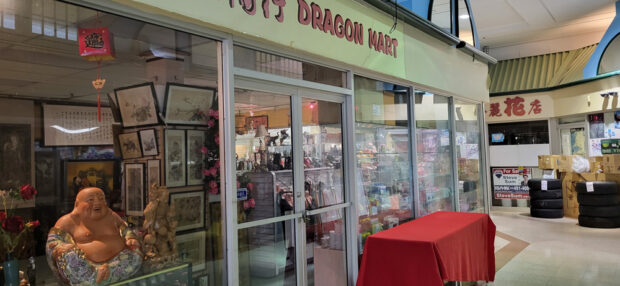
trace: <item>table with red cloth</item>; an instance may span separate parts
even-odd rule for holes
[[[397,285],[442,286],[444,281],[493,281],[495,274],[494,240],[496,228],[488,214],[447,212],[438,212],[372,235],[367,238],[356,286]]]

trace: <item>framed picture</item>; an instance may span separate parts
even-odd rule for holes
[[[140,141],[137,132],[119,134],[119,141],[122,157],[124,159],[129,159],[138,158],[142,157],[142,153],[140,145]]]
[[[206,245],[206,232],[205,230],[178,235],[176,236],[177,246],[179,257],[183,263],[192,262],[192,271],[194,272],[199,271],[205,269]]]
[[[72,204],[79,190],[88,187],[97,187],[103,190],[111,206],[114,203],[110,197],[114,190],[118,188],[118,176],[119,172],[118,167],[120,163],[116,160],[66,160],[64,163],[63,198]]]
[[[262,115],[264,116],[259,116],[247,117],[246,120],[246,130],[248,130],[257,129],[259,125],[263,125],[266,127],[265,128],[269,129],[268,120],[268,116],[266,115]]]
[[[209,284],[209,277],[208,275],[204,275],[204,276],[197,277],[195,282],[194,285],[201,286],[208,286]]]
[[[170,202],[174,204],[176,219],[178,224],[176,230],[178,232],[198,228],[203,228],[205,224],[205,193],[202,191],[191,191],[193,192],[170,193]]]
[[[161,161],[159,160],[148,160],[147,163],[147,189],[151,190],[150,189],[154,184],[158,186],[161,185],[161,181],[160,176],[161,171],[160,169]]]
[[[200,130],[188,130],[186,133],[186,139],[187,147],[186,145],[187,155],[187,185],[199,185],[203,184],[204,175],[202,171],[205,164],[204,165],[205,154],[201,153],[201,149],[204,145],[205,141],[205,132]]]
[[[185,186],[186,181],[185,152],[186,154],[185,145],[186,147],[185,138],[185,130],[166,130],[165,133],[165,182],[167,187],[174,187]]]
[[[101,107],[101,121],[98,121],[98,108],[95,106],[58,105],[43,104],[43,119],[44,141],[44,146],[60,146],[109,145],[113,144],[112,128],[114,120],[111,108]]]
[[[33,156],[32,151],[33,145],[31,141],[31,125],[27,124],[0,124],[0,189],[19,188],[19,186],[26,184],[34,184],[32,174]]]
[[[166,90],[164,116],[166,123],[170,124],[207,125],[208,113],[211,107],[216,94],[216,90],[212,88],[179,84],[175,83],[167,83]]]
[[[143,84],[121,88],[114,90],[116,97],[116,102],[120,111],[121,122],[124,127],[134,127],[154,125],[159,122],[158,117],[157,99],[153,83],[145,83]]]
[[[121,122],[121,118],[120,111],[117,104],[116,99],[113,93],[107,93],[108,102],[110,106],[110,110],[115,123],[116,122],[120,123]]]
[[[139,216],[143,216],[144,204],[144,164],[140,163],[129,163],[125,165],[125,197],[126,205],[125,210],[128,215]]]
[[[52,205],[56,198],[60,198],[62,194],[56,192],[61,189],[59,183],[61,176],[61,172],[60,168],[61,166],[59,157],[56,151],[37,151],[35,154],[35,174],[36,188],[38,192],[37,197],[40,199],[48,199],[48,203]]]
[[[139,133],[141,147],[143,156],[155,156],[159,154],[158,150],[156,133],[155,129],[148,129],[144,130],[140,130]]]

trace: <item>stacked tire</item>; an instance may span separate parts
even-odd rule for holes
[[[561,181],[557,179],[530,179],[528,183],[530,199],[530,213],[532,217],[545,218],[562,218],[564,214],[563,211],[562,186]]]
[[[596,228],[616,228],[620,227],[620,195],[616,182],[598,181],[593,182],[578,182],[576,186],[577,193],[577,197],[579,204],[579,214],[578,221],[581,226]]]

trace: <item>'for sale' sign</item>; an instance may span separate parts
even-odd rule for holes
[[[492,168],[494,199],[529,199],[529,187],[527,186],[527,182],[532,173],[532,168]]]

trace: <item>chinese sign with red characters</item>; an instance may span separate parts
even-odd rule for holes
[[[488,122],[507,121],[530,119],[547,118],[552,116],[552,99],[547,96],[538,96],[514,95],[512,96],[491,97],[490,102],[486,106],[486,118]]]

